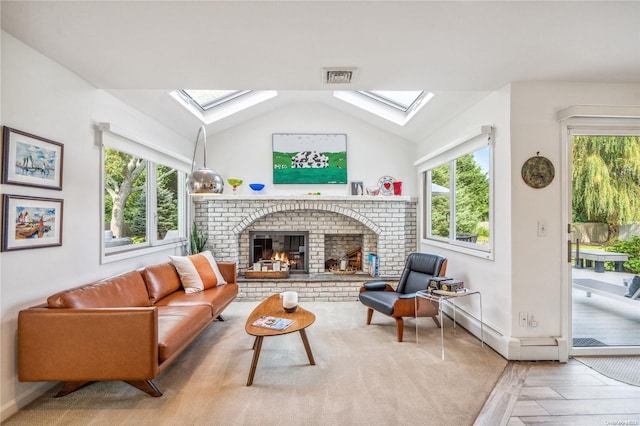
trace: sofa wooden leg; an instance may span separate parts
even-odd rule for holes
[[[404,321],[402,317],[393,317],[396,321],[398,342],[402,342],[403,340]]]
[[[225,322],[227,320],[221,315],[219,315],[216,319],[221,322]]]
[[[373,313],[374,312],[372,308],[368,308],[367,315],[367,320],[366,324],[369,325],[371,324],[372,317]]]
[[[65,396],[73,392],[95,382],[91,381],[73,381],[71,382],[64,382],[61,390],[53,397],[57,397],[56,398]]]
[[[160,397],[163,395],[156,386],[151,380],[147,380],[143,381],[124,381],[128,384],[154,397]]]

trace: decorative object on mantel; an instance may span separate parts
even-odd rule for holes
[[[546,187],[553,181],[555,174],[555,170],[551,161],[545,157],[540,156],[538,151],[535,156],[526,160],[521,169],[521,174],[524,181],[527,185],[533,188],[538,189]]]
[[[394,184],[396,181],[393,177],[389,176],[384,176],[379,179],[378,183],[379,191],[380,189],[380,194],[385,195],[394,195]]]
[[[363,187],[363,182],[361,181],[353,181],[350,183],[351,191],[351,195],[362,195],[364,194]]]
[[[212,170],[207,168],[206,130],[204,126],[201,126],[197,134],[192,163],[191,173],[188,177],[187,182],[187,189],[190,194],[200,194],[215,193],[219,194],[223,192],[224,186],[224,181],[218,173]],[[203,167],[195,171],[194,172],[195,160],[200,134],[202,134],[204,153],[204,158]]]
[[[258,192],[262,190],[265,186],[264,184],[256,183],[252,183],[248,185],[252,190]]]
[[[368,195],[375,196],[379,195],[380,191],[379,187],[377,186],[368,186],[366,189],[367,196]]]
[[[236,191],[238,186],[240,186],[243,182],[243,180],[241,179],[234,178],[231,178],[227,179],[227,181],[232,187],[233,191],[233,195],[236,195]]]

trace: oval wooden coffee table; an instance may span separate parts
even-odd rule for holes
[[[275,294],[259,304],[249,316],[246,323],[245,328],[247,333],[256,337],[253,346],[254,354],[248,379],[247,386],[252,384],[261,349],[263,338],[267,336],[276,336],[295,332],[299,331],[311,366],[316,364],[315,363],[305,330],[309,326],[315,322],[315,315],[299,306],[294,313],[286,313],[282,305],[282,300],[279,294]],[[252,325],[253,322],[263,316],[270,316],[294,320],[294,322],[286,328],[282,330],[276,330]]]

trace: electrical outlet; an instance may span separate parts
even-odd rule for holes
[[[537,226],[537,231],[538,237],[546,237],[547,235],[547,226],[545,221],[538,221]]]
[[[520,312],[519,315],[519,325],[522,327],[526,327],[528,324],[528,314],[525,312]]]
[[[532,314],[531,316],[530,314],[530,318],[529,325],[531,327],[537,327],[537,322]]]

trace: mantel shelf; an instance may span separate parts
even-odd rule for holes
[[[343,196],[337,195],[308,195],[304,194],[294,195],[278,195],[266,194],[262,195],[244,194],[233,195],[219,194],[192,194],[192,200],[218,200],[223,201],[246,200],[261,200],[265,201],[278,200],[282,200],[321,201],[365,201],[388,202],[414,202],[418,199],[408,196],[369,196],[365,195],[359,196],[353,196],[347,195]]]

